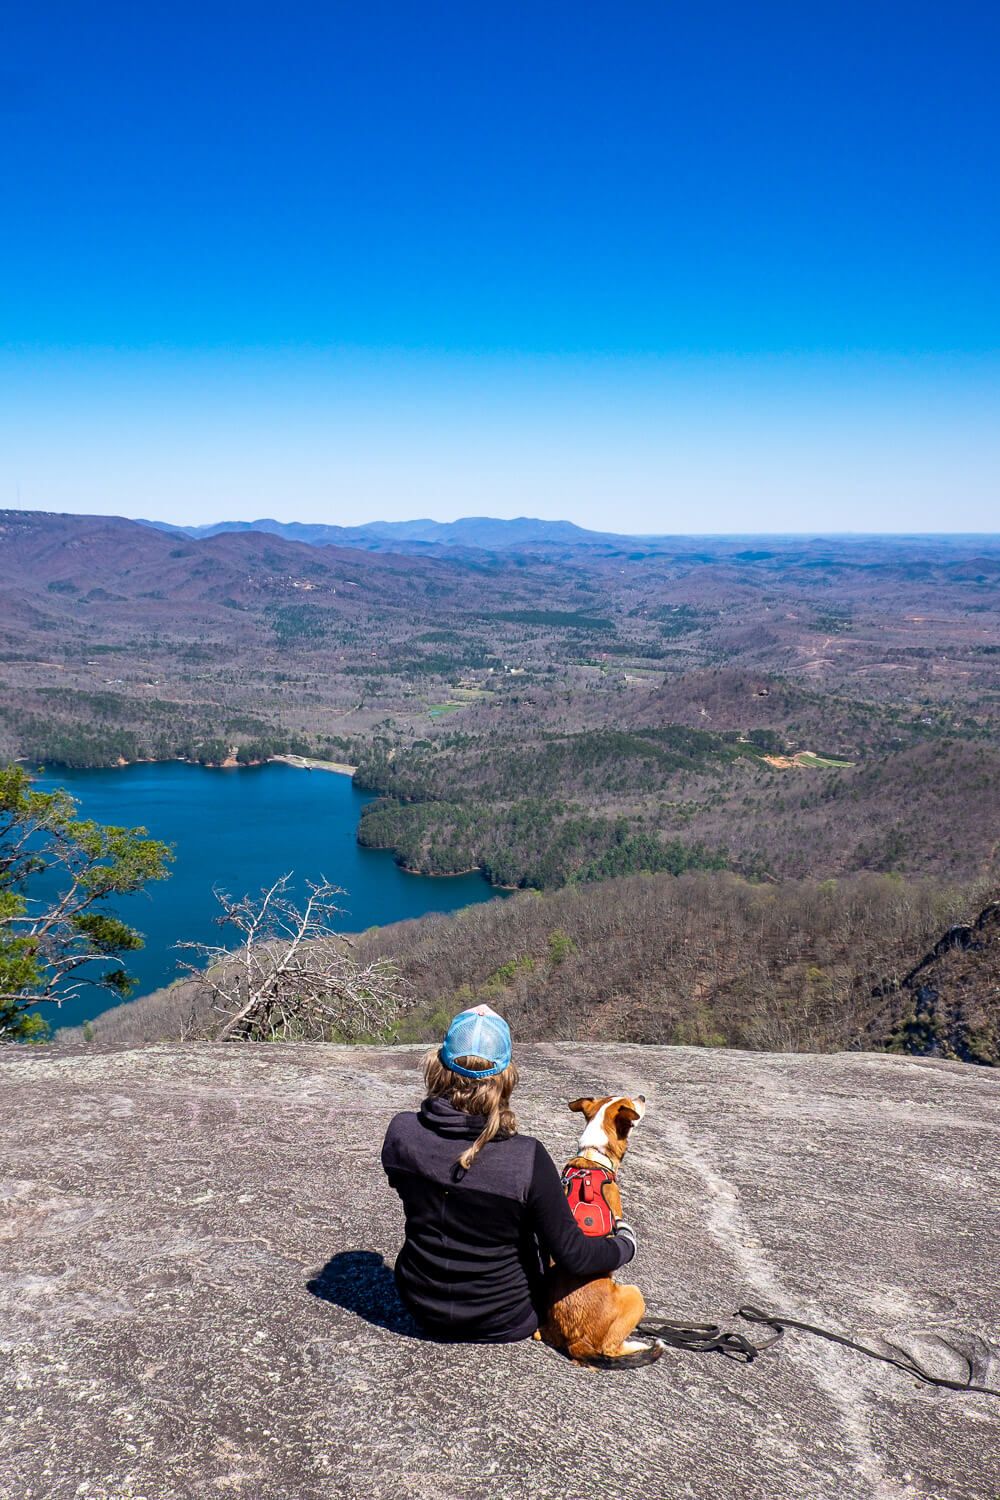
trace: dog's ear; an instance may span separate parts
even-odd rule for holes
[[[569,1102],[567,1107],[571,1111],[583,1113],[588,1118],[594,1113],[598,1102],[594,1097],[581,1097]]]
[[[633,1125],[642,1117],[629,1103],[622,1103],[615,1111],[613,1119],[614,1125],[622,1136],[627,1136]]]

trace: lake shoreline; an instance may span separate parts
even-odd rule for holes
[[[396,866],[406,874],[424,879],[447,880],[477,874],[491,889],[511,893],[527,888],[521,886],[495,882],[488,876],[482,864],[474,864],[459,870],[436,871],[416,868],[407,864],[397,855],[395,845],[376,845],[364,844],[361,846],[372,850],[393,853]]]
[[[274,755],[269,758],[269,763],[280,763],[289,765],[296,769],[317,770],[353,777],[358,767],[350,764],[288,754],[286,755]]]
[[[353,777],[359,767],[346,763],[323,760],[318,758],[279,754],[264,759],[245,762],[238,761],[235,756],[224,761],[204,762],[180,756],[171,756],[161,759],[144,757],[131,760],[120,757],[109,765],[71,766],[64,762],[50,760],[45,762],[45,769],[78,771],[85,770],[103,771],[124,769],[134,765],[158,765],[181,764],[197,766],[207,770],[234,770],[253,769],[268,764],[277,763],[286,764],[296,769],[317,770]],[[32,758],[21,756],[14,758],[14,764],[29,765],[37,762]]]

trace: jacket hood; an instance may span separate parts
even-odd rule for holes
[[[419,1112],[421,1122],[441,1136],[457,1139],[474,1140],[479,1136],[486,1122],[486,1117],[481,1115],[473,1115],[459,1109],[446,1098],[440,1096],[424,1099]]]

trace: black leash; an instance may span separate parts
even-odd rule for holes
[[[743,1305],[738,1310],[738,1315],[748,1321],[769,1326],[776,1331],[776,1337],[780,1337],[785,1328],[794,1328],[851,1349],[868,1357],[891,1365],[927,1384],[962,1392],[988,1395],[1000,1398],[1000,1389],[973,1383],[972,1378],[974,1372],[972,1362],[966,1355],[961,1355],[966,1364],[968,1373],[964,1381],[933,1375],[905,1350],[887,1340],[888,1347],[894,1350],[894,1355],[884,1354],[847,1337],[799,1320],[793,1319],[780,1314],[766,1313],[750,1305]]]
[[[742,1305],[736,1314],[749,1322],[764,1325],[774,1331],[767,1343],[755,1344],[741,1334],[724,1331],[715,1324],[692,1324],[681,1321],[655,1319],[643,1320],[635,1331],[641,1335],[657,1338],[671,1347],[693,1353],[716,1352],[749,1365],[762,1352],[776,1344],[788,1327],[819,1337],[893,1366],[927,1384],[967,1393],[983,1394],[1000,1398],[1000,1389],[972,1383],[973,1365],[968,1356],[962,1355],[969,1370],[965,1381],[933,1375],[905,1350],[886,1341],[895,1355],[883,1354],[845,1336],[781,1314],[767,1313],[751,1305]]]
[[[638,1334],[656,1338],[671,1347],[693,1353],[719,1352],[726,1357],[748,1364],[780,1337],[780,1332],[765,1344],[755,1345],[743,1335],[733,1332],[724,1332],[719,1326],[712,1324],[691,1324],[686,1322],[663,1319],[651,1319],[642,1321],[634,1331]]]

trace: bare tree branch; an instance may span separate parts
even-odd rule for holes
[[[350,956],[350,943],[331,926],[341,909],[335,902],[345,891],[325,879],[306,883],[308,892],[304,906],[297,905],[289,895],[291,872],[279,878],[256,898],[245,896],[237,901],[219,889],[214,892],[223,911],[216,921],[241,935],[238,948],[187,942],[176,945],[197,954],[199,961],[182,965],[192,974],[207,978],[222,1023],[214,1034],[218,1039],[289,1040],[365,1040],[387,1038],[412,999],[395,964],[384,959],[361,965]]]

